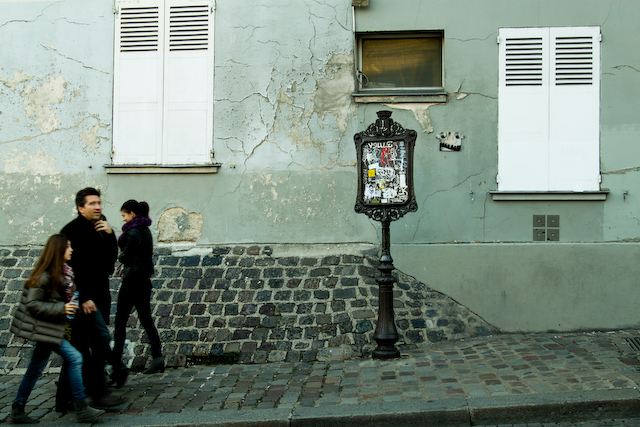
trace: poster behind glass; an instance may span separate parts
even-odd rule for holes
[[[364,204],[403,204],[408,202],[409,196],[408,186],[407,155],[404,141],[377,141],[365,142],[362,146],[362,164],[363,200]]]

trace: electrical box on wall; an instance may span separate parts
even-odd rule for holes
[[[369,0],[352,0],[352,6],[357,7],[365,7],[369,6]]]

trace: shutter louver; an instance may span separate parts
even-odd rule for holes
[[[171,6],[170,11],[169,46],[169,51],[182,50],[208,50],[209,28],[209,5],[190,5],[188,6]]]
[[[506,64],[505,77],[507,86],[541,86],[543,78],[543,57],[542,38],[507,38],[505,42],[506,44]]]
[[[159,38],[159,7],[123,7],[120,12],[120,52],[157,51]]]
[[[555,85],[593,85],[593,37],[555,37],[555,57],[556,61],[555,76]]]

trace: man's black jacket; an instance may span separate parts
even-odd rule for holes
[[[73,249],[72,259],[70,263],[75,275],[74,281],[79,292],[80,304],[91,299],[96,304],[104,317],[108,319],[111,303],[109,288],[109,277],[113,272],[118,253],[118,248],[115,233],[98,232],[91,221],[81,215],[66,225],[61,232],[67,236]],[[101,220],[107,220],[103,216]]]

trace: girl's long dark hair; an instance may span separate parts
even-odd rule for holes
[[[46,291],[51,292],[59,287],[62,283],[64,259],[64,255],[68,244],[68,238],[63,234],[55,234],[50,237],[46,243],[42,253],[36,263],[29,277],[25,283],[25,287],[36,287],[43,273],[47,272],[50,279]]]
[[[124,202],[120,210],[129,213],[133,212],[136,216],[140,217],[149,218],[149,207],[148,203],[144,202],[145,201],[139,202],[133,199],[131,199]]]

